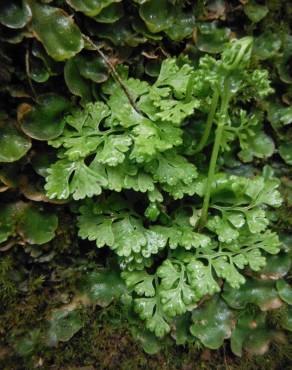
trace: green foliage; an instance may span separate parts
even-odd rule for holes
[[[62,61],[71,57],[78,53],[83,48],[84,44],[80,30],[70,16],[66,13],[62,9],[39,3],[33,0],[27,0],[26,2],[31,10],[32,14],[32,29],[36,36],[43,44],[48,54],[56,60],[58,61]]]
[[[187,63],[180,68],[176,64],[176,60],[172,59],[163,63],[157,82],[151,88],[147,83],[129,78],[127,85],[136,98],[137,104],[142,111],[138,113],[127,100],[127,96],[115,82],[113,91],[108,100],[107,105],[101,102],[86,105],[84,112],[74,112],[72,116],[66,116],[67,125],[62,135],[49,143],[56,147],[63,147],[66,151],[60,151],[60,160],[53,165],[49,171],[46,188],[51,198],[65,199],[73,192],[73,199],[81,199],[87,196],[99,195],[102,188],[118,191],[124,188],[129,188],[143,192],[154,190],[156,182],[173,187],[180,182],[190,186],[192,181],[196,176],[195,166],[173,149],[181,144],[183,131],[179,127],[187,116],[192,115],[194,108],[198,103],[192,106],[188,103],[184,104],[188,81],[191,77],[186,74],[191,70]],[[167,97],[171,97],[172,107],[165,117],[167,106],[162,102],[168,102]],[[178,73],[182,79],[178,85],[173,76]],[[58,175],[62,172],[67,173],[61,184]],[[93,158],[88,167],[83,160],[88,158]],[[97,176],[101,179],[99,184],[92,183]],[[85,185],[86,177],[93,178],[91,182]],[[137,169],[136,162],[145,164]],[[176,100],[174,94],[178,94],[182,97]]]
[[[4,3],[5,2],[2,2],[0,10],[0,23],[1,23],[6,26],[13,29],[18,29],[24,27],[28,22],[31,18],[31,11],[27,4],[24,3],[26,2],[20,2],[16,0],[13,1]]]
[[[259,355],[265,353],[270,343],[276,335],[276,333],[266,327],[266,313],[253,313],[248,311],[239,317],[236,327],[232,333],[231,340],[231,346],[233,353],[241,357],[244,349],[253,354]]]
[[[280,307],[282,303],[279,297],[273,281],[260,281],[249,279],[240,289],[236,290],[227,285],[224,288],[223,297],[231,307],[238,309],[245,308],[247,304],[251,303],[257,305],[262,311],[266,311],[270,309],[274,309]]]
[[[82,322],[77,311],[70,311],[59,309],[52,313],[52,316],[49,321],[50,326],[48,330],[46,339],[50,346],[56,346],[59,341],[66,342],[71,339],[74,334],[79,331],[82,326]]]
[[[69,109],[70,103],[61,96],[53,94],[48,94],[38,97],[38,105],[34,107],[27,105],[20,106],[19,111],[19,123],[24,133],[30,137],[39,140],[50,140],[60,136],[64,129],[64,121],[62,121],[62,116],[64,112]]]
[[[41,208],[29,203],[20,202],[10,203],[2,206],[0,213],[0,242],[6,241],[9,237],[20,238],[24,243],[35,244],[43,244],[53,239],[54,238],[56,229],[58,225],[58,218],[55,214],[46,212]]]
[[[18,160],[26,154],[31,147],[30,139],[20,133],[12,122],[4,122],[6,123],[1,123],[0,128],[0,134],[1,132],[0,141],[1,148],[0,151],[0,163],[6,163],[13,162]]]
[[[122,1],[120,0],[97,0],[87,1],[85,4],[83,1],[77,0],[68,0],[69,5],[73,7],[76,10],[82,12],[88,16],[93,17],[99,14],[104,8],[108,7],[111,3]]]
[[[292,299],[292,289],[290,285],[284,280],[278,280],[276,284],[280,298],[284,301],[290,305],[291,305]]]
[[[122,294],[126,294],[126,288],[124,283],[119,274],[115,271],[108,270],[102,269],[104,270],[88,273],[83,276],[78,283],[78,290],[85,299],[89,299],[91,303],[97,304],[102,307],[106,307],[114,300],[120,298]]]
[[[172,4],[167,0],[163,0],[157,3],[155,0],[150,0],[142,3],[139,9],[139,14],[142,19],[145,23],[147,27],[151,32],[155,33],[163,31],[169,36],[169,38],[175,41],[179,41],[190,35],[195,24],[195,18],[192,12],[186,12],[179,6]]]
[[[196,37],[196,44],[199,50],[203,52],[213,53],[217,53],[222,51],[225,43],[229,41],[230,35],[230,28],[224,28],[218,27],[218,23],[215,21],[208,23],[203,23],[198,25]]]
[[[269,10],[267,6],[259,4],[257,4],[257,2],[253,0],[252,1],[248,1],[248,2],[244,7],[244,11],[248,18],[254,23],[256,23],[262,20],[267,14]]]
[[[271,356],[279,349],[277,368],[288,368],[291,325],[291,209],[292,202],[291,179],[291,13],[286,2],[241,1],[235,8],[233,2],[168,0],[70,0],[62,1],[12,0],[0,4],[1,51],[0,56],[0,270],[1,330],[0,363],[4,358],[4,369],[17,368],[95,366],[107,369],[150,368],[173,369],[193,367],[194,360],[199,368],[218,368],[216,361],[238,369],[239,363],[230,353],[244,357],[239,367],[263,369],[272,368]],[[137,351],[129,332],[148,354],[160,356],[119,361],[122,352]],[[206,347],[213,350],[223,347],[224,351],[212,353],[208,362],[206,350],[199,359],[200,350]],[[270,352],[260,360],[242,355],[266,353],[270,347]],[[231,350],[225,352],[225,342],[228,338]]]
[[[212,349],[216,349],[220,347],[225,339],[230,337],[233,323],[233,314],[226,304],[217,296],[211,300],[207,302],[200,308],[194,311],[192,315],[192,319],[193,323],[190,329],[192,335],[199,338],[205,346]]]

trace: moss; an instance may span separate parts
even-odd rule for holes
[[[42,369],[79,369],[86,366],[90,369],[107,370],[159,370],[212,370],[230,369],[235,370],[277,370],[288,369],[291,358],[292,348],[288,341],[279,345],[273,344],[269,353],[264,356],[250,356],[246,355],[241,359],[234,357],[227,345],[218,351],[214,351],[198,348],[197,344],[182,346],[169,345],[156,355],[149,356],[137,344],[131,335],[127,321],[121,317],[119,307],[113,305],[105,309],[97,309],[87,308],[80,312],[85,323],[84,327],[67,343],[61,343],[55,348],[38,348],[32,356],[21,358],[13,354],[4,361],[0,364],[4,370],[10,370],[31,369],[36,368],[39,363]]]
[[[13,261],[12,257],[9,255],[3,258],[0,262],[0,301],[4,303],[4,301],[6,302],[10,302],[14,298],[17,293],[17,288],[15,283],[12,279],[10,275],[11,272],[13,268]]]
[[[229,369],[236,370],[269,370],[288,369],[290,359],[288,355],[292,348],[288,337],[286,342],[281,344],[273,343],[270,353],[262,357],[251,357],[245,354],[241,360],[232,355],[228,343],[218,351],[203,349],[198,341],[186,346],[177,346],[169,339],[159,354],[150,356],[146,354],[132,336],[126,316],[122,314],[119,306],[112,305],[107,308],[87,307],[81,309],[80,313],[84,326],[68,342],[59,343],[57,347],[48,347],[43,337],[47,330],[48,318],[53,310],[72,301],[75,285],[81,271],[96,267],[100,257],[97,253],[93,253],[92,246],[85,244],[77,244],[74,230],[70,225],[70,217],[64,217],[57,237],[47,248],[57,251],[55,257],[46,262],[40,263],[18,247],[12,248],[0,262],[1,307],[0,316],[0,368],[4,370],[18,370],[39,368],[46,369],[72,369],[86,366],[90,369],[107,370],[126,370],[130,369],[165,370]],[[281,320],[286,313],[286,307],[273,311],[268,315],[268,324],[272,327],[279,327]],[[26,355],[18,356],[19,345],[30,347]],[[32,339],[33,334],[37,339],[35,343]]]

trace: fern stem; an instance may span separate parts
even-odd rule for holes
[[[197,153],[201,151],[205,146],[208,140],[211,130],[218,103],[219,98],[219,94],[217,90],[215,90],[213,95],[210,109],[205,127],[203,135],[195,151],[195,153]]]
[[[107,65],[109,69],[111,72],[112,76],[122,89],[127,97],[130,103],[137,113],[141,114],[141,112],[137,106],[133,97],[132,97],[130,92],[126,86],[117,72],[114,66],[107,57],[102,51],[88,36],[84,35],[83,36],[84,40],[88,42],[93,49],[98,53]]]
[[[30,68],[29,55],[29,51],[28,47],[26,47],[25,58],[25,67],[27,80],[32,94],[32,98],[36,103],[37,101],[37,95],[34,88],[30,75]]]
[[[213,181],[213,180],[215,173],[216,165],[220,147],[222,135],[224,129],[224,125],[219,125],[216,130],[215,138],[215,142],[213,148],[209,167],[208,176],[207,180],[205,196],[204,196],[202,212],[200,220],[200,228],[204,227],[207,221],[208,211],[211,193],[211,188]]]
[[[215,134],[215,140],[212,151],[211,158],[209,166],[207,181],[205,193],[202,210],[201,217],[199,221],[199,228],[203,228],[207,222],[209,205],[210,201],[212,184],[214,179],[217,161],[220,149],[222,136],[226,122],[226,114],[227,114],[230,97],[229,92],[229,84],[227,79],[224,85],[224,90],[222,95],[221,106],[219,117],[218,125]]]

